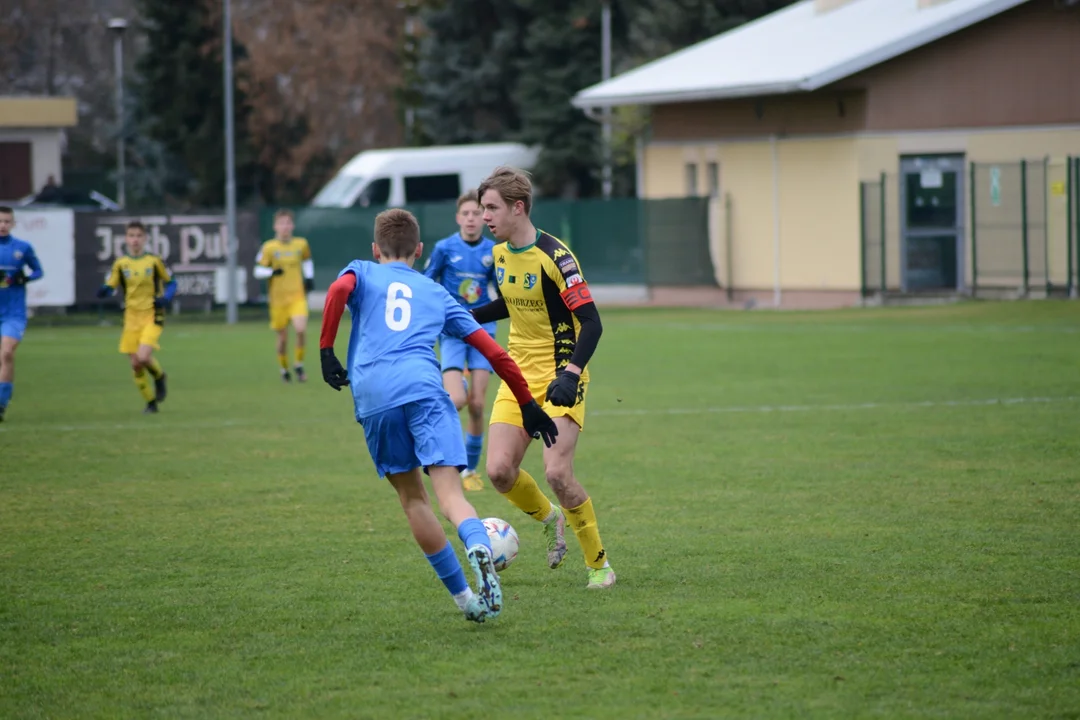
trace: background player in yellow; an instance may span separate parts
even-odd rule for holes
[[[157,359],[153,357],[153,351],[160,349],[159,340],[163,330],[165,311],[176,292],[176,283],[160,257],[144,252],[147,237],[144,225],[138,221],[131,221],[126,225],[125,238],[128,254],[115,260],[106,282],[97,292],[98,298],[105,298],[120,289],[124,304],[124,324],[118,351],[129,356],[136,386],[146,403],[145,413],[158,413],[158,405],[166,398],[166,375]]]
[[[564,531],[567,516],[583,550],[590,590],[614,586],[616,579],[601,541],[592,500],[574,475],[573,460],[580,431],[584,424],[586,391],[589,378],[586,366],[597,346],[602,330],[600,317],[575,257],[560,240],[535,228],[529,216],[532,205],[532,185],[526,173],[502,166],[483,182],[478,190],[485,223],[495,238],[504,242],[495,246],[493,253],[499,299],[472,312],[481,323],[510,317],[509,353],[522,370],[534,397],[557,424],[559,442],[544,449],[545,478],[559,500],[562,509],[551,504],[529,473],[519,468],[531,439],[523,429],[521,412],[507,386],[501,385],[492,411],[486,469],[495,488],[522,511],[544,524],[550,568],[559,567],[566,553]]]
[[[270,327],[277,333],[277,355],[283,381],[287,382],[291,380],[287,358],[288,326],[292,325],[296,335],[296,343],[294,368],[298,381],[304,382],[306,378],[303,366],[305,354],[305,336],[309,312],[306,293],[313,289],[314,266],[307,239],[292,236],[295,225],[292,211],[280,208],[274,215],[275,238],[264,242],[258,254],[254,274],[256,278],[268,280],[269,290]]]

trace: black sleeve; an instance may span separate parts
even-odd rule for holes
[[[478,323],[483,324],[509,318],[509,312],[504,298],[500,296],[497,300],[474,309],[471,311],[475,319]]]
[[[573,312],[580,323],[580,331],[570,363],[584,369],[594,353],[596,349],[603,330],[599,312],[594,302],[588,302]]]

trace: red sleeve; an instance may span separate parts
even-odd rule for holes
[[[342,315],[349,297],[356,287],[356,277],[354,273],[350,272],[341,276],[329,287],[324,304],[320,337],[320,349],[333,348]]]
[[[480,351],[492,366],[496,373],[507,385],[512,391],[519,404],[523,405],[533,400],[526,381],[517,365],[504,349],[497,344],[486,331],[481,329],[476,331],[464,338],[465,342]]]

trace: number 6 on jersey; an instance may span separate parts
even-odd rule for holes
[[[409,325],[411,318],[411,305],[407,300],[413,296],[412,289],[406,284],[399,282],[393,282],[389,284],[387,292],[385,321],[387,326],[392,330],[398,332],[404,331]]]

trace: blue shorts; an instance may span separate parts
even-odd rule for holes
[[[493,368],[480,351],[460,339],[443,335],[440,339],[440,349],[441,369],[444,373],[450,370],[464,371],[466,367],[470,370],[485,370],[492,373]],[[495,331],[484,325],[484,329],[494,339]]]
[[[26,317],[13,316],[0,316],[0,337],[9,337],[21,341],[25,332],[27,321]]]
[[[416,467],[447,466],[455,467],[460,471],[465,469],[467,460],[459,416],[449,396],[444,394],[440,397],[416,401],[361,419],[370,453],[380,477],[410,471]]]

